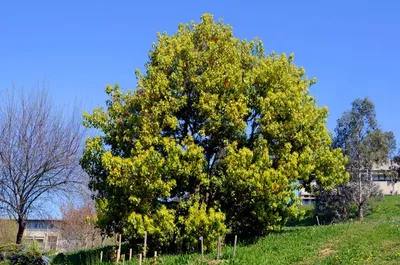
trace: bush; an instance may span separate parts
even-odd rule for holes
[[[358,218],[358,213],[359,209],[353,199],[354,188],[348,185],[344,184],[344,185],[339,186],[332,190],[328,191],[324,190],[320,190],[316,196],[315,213],[319,218],[320,222],[324,224],[332,223],[336,223],[346,221],[352,219]],[[363,203],[364,216],[369,216],[372,212],[372,208],[371,201],[378,200],[382,200],[382,194],[377,187],[372,187],[378,190],[370,193],[374,195],[367,200]]]
[[[55,256],[52,261],[52,264],[57,265],[96,265],[100,264],[100,253],[103,252],[103,262],[114,262],[116,259],[115,250],[118,248],[115,246],[105,246],[102,247],[84,250],[80,250],[68,253],[60,253]],[[126,244],[122,245],[121,253],[126,253],[128,248]]]
[[[0,246],[0,261],[4,261],[12,255],[21,251],[22,251],[23,247],[23,246],[15,244],[6,244],[8,245],[4,245]]]
[[[204,251],[210,251],[216,249],[217,245],[217,241],[219,236],[225,237],[227,229],[224,223],[225,219],[225,215],[223,213],[216,211],[212,208],[207,210],[205,204],[200,204],[197,202],[189,207],[188,214],[185,218],[181,218],[180,222],[183,226],[183,235],[179,238],[185,246],[188,252],[192,252],[197,250],[199,246],[199,236],[203,236],[204,240]]]
[[[291,217],[285,225],[291,227],[296,226],[311,226],[316,224],[316,222],[314,216],[314,205],[303,205],[299,207],[299,215]]]
[[[34,241],[32,244],[28,244],[24,246],[13,244],[8,245],[0,247],[1,256],[0,257],[1,264],[26,265],[44,265],[48,263],[44,257],[43,257],[38,244]]]

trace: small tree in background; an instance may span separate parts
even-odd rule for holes
[[[380,189],[373,181],[372,170],[374,166],[378,167],[383,164],[388,162],[396,147],[396,143],[395,138],[392,132],[384,132],[379,128],[376,118],[375,106],[368,98],[355,100],[352,104],[352,109],[344,113],[338,122],[333,143],[333,148],[341,148],[344,155],[349,159],[346,165],[346,169],[350,174],[350,182],[339,186],[332,190],[332,191],[321,189],[317,198],[316,211],[318,215],[324,215],[332,221],[346,219],[351,215],[351,205],[355,204],[356,207],[355,212],[360,221],[364,219],[364,211],[370,198],[381,195]]]
[[[96,245],[98,246],[100,243],[101,230],[97,228],[97,217],[96,210],[90,198],[86,198],[81,206],[76,206],[72,203],[64,205],[61,209],[62,219],[57,225],[59,230],[60,236],[64,241],[65,243],[62,247],[67,250],[70,251],[87,248],[92,248]]]
[[[16,243],[21,245],[23,234],[25,229],[27,216],[35,210],[40,210],[40,205],[45,199],[65,192],[70,193],[73,185],[82,182],[82,172],[79,165],[79,158],[83,136],[84,136],[80,121],[74,113],[67,118],[62,111],[52,103],[46,91],[38,89],[28,93],[22,92],[19,96],[13,92],[1,91],[0,114],[0,210],[8,213],[13,216],[18,223],[18,231],[16,237]]]

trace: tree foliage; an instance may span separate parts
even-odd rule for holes
[[[325,212],[335,212],[333,220],[348,219],[352,202],[357,206],[356,212],[359,219],[363,219],[368,200],[370,198],[382,194],[378,186],[373,181],[372,169],[388,162],[396,147],[396,143],[395,138],[392,132],[383,132],[379,127],[377,123],[375,108],[373,102],[366,98],[355,100],[352,104],[352,108],[344,113],[337,123],[333,145],[336,148],[341,148],[344,154],[348,159],[346,168],[350,175],[350,182],[337,187],[332,191],[321,191],[319,198],[317,200],[317,212],[321,213]]]
[[[215,242],[218,235],[224,235],[227,231],[246,237],[259,236],[280,228],[290,215],[297,215],[297,200],[294,191],[299,181],[306,186],[313,181],[324,187],[333,187],[347,178],[344,172],[344,158],[340,150],[331,150],[331,140],[326,128],[327,108],[319,108],[309,92],[309,87],[316,81],[307,79],[304,69],[293,64],[293,56],[266,54],[261,40],[246,41],[233,37],[232,28],[221,21],[215,23],[211,15],[204,14],[199,24],[180,24],[175,35],[159,34],[150,52],[145,74],[137,73],[137,90],[122,91],[117,85],[105,87],[109,98],[106,109],[96,108],[92,114],[84,113],[86,127],[99,129],[103,134],[87,139],[82,165],[91,178],[90,187],[95,191],[100,225],[107,230],[120,230],[136,237],[142,236],[146,230],[162,244],[175,244],[188,248],[195,247],[199,236],[204,236],[206,242]]]

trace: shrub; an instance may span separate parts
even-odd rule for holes
[[[216,248],[218,237],[220,236],[224,237],[227,231],[225,224],[225,215],[221,212],[217,211],[212,208],[206,209],[206,204],[200,204],[197,202],[189,207],[188,214],[185,218],[181,218],[180,221],[184,228],[184,231],[181,239],[189,252],[197,250],[199,245],[199,236],[203,236],[204,240],[204,249],[207,251],[213,250]]]
[[[44,260],[38,244],[35,241],[30,244],[24,246],[13,244],[2,246],[0,248],[1,255],[0,258],[1,264],[26,265],[45,265],[46,263],[45,258]]]
[[[23,247],[21,245],[13,244],[6,244],[8,245],[4,245],[0,246],[0,261],[3,261],[10,257],[12,255],[21,251]]]
[[[100,264],[100,253],[103,252],[103,262],[114,262],[116,259],[115,250],[118,248],[115,246],[105,246],[101,247],[92,249],[80,250],[68,253],[60,253],[55,256],[52,261],[52,264],[57,265],[96,265]],[[123,244],[121,252],[125,252],[127,247]]]
[[[359,210],[357,205],[353,198],[353,194],[357,192],[354,188],[349,185],[344,184],[339,186],[332,190],[322,190],[322,189],[317,192],[315,208],[315,215],[318,215],[320,222],[325,224],[330,223],[336,223],[346,221],[350,219],[358,218],[358,212]],[[362,206],[364,211],[364,215],[366,216],[372,213],[372,206],[370,202],[373,200],[382,200],[382,193],[380,192],[378,187],[371,187],[378,190],[370,193],[376,195],[371,197],[364,202]]]

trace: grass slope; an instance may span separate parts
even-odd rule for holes
[[[285,264],[326,264],[377,264],[381,265],[392,264],[400,264],[400,196],[390,196],[375,205],[373,213],[363,222],[358,221],[326,226],[309,226],[287,227],[280,233],[271,234],[252,245],[238,247],[235,259],[231,259],[232,248],[228,246],[224,247],[222,257],[225,261],[219,264],[257,265],[268,264],[276,265]],[[214,260],[216,254],[211,254],[206,257],[206,262],[200,262],[200,255],[185,255],[163,256],[159,257],[157,264],[172,265],[217,264]],[[146,264],[155,264],[152,259],[148,259]],[[136,260],[128,264],[137,264]]]

